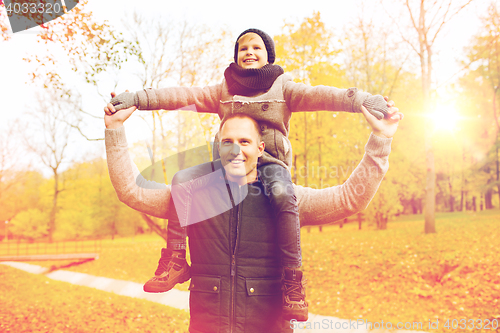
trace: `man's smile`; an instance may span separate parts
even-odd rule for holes
[[[245,160],[241,159],[230,159],[229,162],[234,165],[236,164],[240,164],[245,162]]]

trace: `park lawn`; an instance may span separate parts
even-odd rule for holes
[[[131,238],[119,238],[102,240],[102,247],[98,260],[89,262],[76,266],[64,268],[66,270],[84,273],[97,276],[101,276],[116,279],[131,281],[139,283],[144,283],[153,276],[158,264],[161,252],[161,248],[165,246],[165,241],[154,233],[153,235],[142,235]],[[47,267],[67,265],[72,262],[67,261],[42,261],[29,263]],[[176,289],[188,291],[189,281],[181,285],[176,285]]]
[[[42,275],[32,274],[0,264],[0,332],[123,332],[187,332],[189,318],[189,314],[185,311],[172,308],[151,302],[113,294],[90,288],[52,280]]]
[[[500,327],[500,227],[500,210],[475,213],[454,213],[437,215],[436,222],[437,233],[425,235],[423,218],[407,221],[407,217],[388,224],[388,230],[374,230],[366,227],[361,231],[357,231],[357,225],[346,225],[342,230],[335,226],[327,227],[320,233],[316,227],[309,233],[302,231],[303,269],[308,280],[307,293],[311,312],[353,320],[362,319],[372,322],[391,321],[393,328],[400,322],[422,322],[422,329],[429,331],[428,322],[439,319],[439,329],[431,332],[460,331],[472,331],[444,327],[448,318],[451,325],[453,319],[497,319]]]
[[[394,326],[399,322],[422,322],[422,329],[430,331],[426,324],[439,318],[440,330],[431,330],[435,332],[452,330],[444,327],[447,319],[491,319],[500,317],[500,211],[493,210],[474,213],[440,213],[436,215],[437,234],[424,235],[423,216],[406,216],[389,223],[387,230],[374,230],[373,226],[363,225],[363,230],[357,230],[357,224],[347,224],[341,229],[337,226],[326,226],[321,233],[318,228],[302,229],[303,268],[307,281],[307,297],[311,313],[333,316],[345,319],[363,319],[373,322],[390,321]],[[145,235],[137,237],[103,241],[103,249],[97,261],[69,268],[71,270],[101,276],[138,282],[143,282],[153,275],[164,241],[158,236]],[[187,282],[179,287],[186,291]]]

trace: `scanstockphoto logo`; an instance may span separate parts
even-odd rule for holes
[[[39,26],[55,19],[70,11],[78,4],[79,0],[0,0],[0,6],[3,2],[13,33],[15,33]]]

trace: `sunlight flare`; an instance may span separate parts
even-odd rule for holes
[[[433,122],[436,130],[451,131],[457,129],[457,123],[460,117],[454,106],[446,104],[444,105],[440,105],[438,104],[432,115]]]

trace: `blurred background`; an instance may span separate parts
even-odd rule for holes
[[[12,34],[4,5],[0,10],[2,27],[0,60],[2,64],[1,94],[0,219],[12,237],[64,239],[144,232],[148,227],[139,215],[118,202],[109,181],[104,154],[102,109],[109,100],[110,93],[171,86],[202,86],[221,82],[225,68],[232,60],[235,37],[247,27],[258,27],[275,37],[277,62],[299,82],[343,88],[353,87],[390,97],[406,116],[393,142],[390,170],[367,212],[367,219],[381,228],[398,215],[430,212],[479,211],[499,207],[500,185],[499,176],[497,95],[500,82],[499,50],[500,19],[497,1],[439,1],[435,2],[365,1],[312,1],[305,3],[256,2],[238,5],[228,1],[177,3],[118,1],[102,3],[82,1],[72,11],[40,27]],[[369,130],[362,115],[337,112],[296,113],[292,118],[290,136],[294,153],[293,179],[297,184],[318,188],[342,184],[362,157]],[[137,112],[126,125],[132,156],[142,170],[158,160],[212,139],[219,120],[212,115],[200,114],[196,120],[184,112]],[[426,232],[434,232],[433,216],[426,216]]]
[[[0,7],[0,254],[35,259],[50,252],[54,261],[34,262],[53,271],[62,268],[80,273],[142,283],[151,277],[165,241],[167,221],[140,214],[119,202],[109,179],[104,148],[103,107],[110,101],[110,93],[173,86],[203,86],[222,82],[224,69],[232,62],[235,39],[245,28],[260,28],[275,38],[277,62],[298,82],[342,88],[353,87],[390,97],[405,116],[393,140],[389,170],[367,211],[330,226],[302,229],[302,247],[311,313],[348,319],[391,323],[422,322],[423,326],[410,326],[406,329],[470,332],[487,326],[495,331],[500,320],[500,249],[497,242],[500,234],[499,105],[500,71],[500,2],[487,0],[264,1],[174,1],[86,0],[64,15],[41,26],[12,34],[4,4]],[[0,330],[27,331],[185,332],[188,324],[188,312],[63,283],[0,265]],[[319,189],[342,184],[361,160],[370,131],[363,115],[340,112],[305,112],[292,115],[290,134],[294,154],[292,176],[294,183]],[[140,170],[157,170],[153,178],[167,181],[177,166],[161,164],[181,152],[206,146],[213,138],[219,123],[217,116],[186,111],[136,111],[125,124],[130,154]],[[85,261],[58,260],[70,254]],[[472,329],[460,320],[476,318]],[[439,330],[428,325],[439,318]],[[82,252],[92,252],[84,260]],[[186,292],[186,284],[177,287]]]

